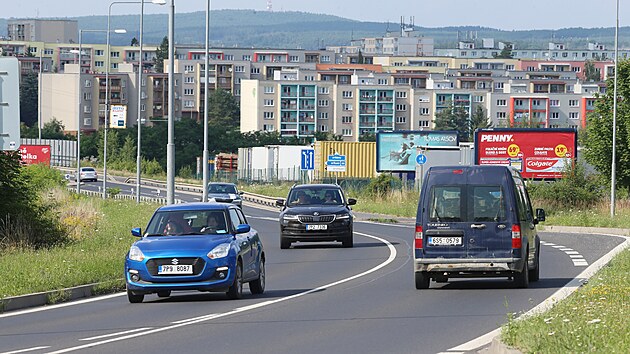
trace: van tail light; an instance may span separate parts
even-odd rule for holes
[[[520,225],[516,224],[512,226],[512,248],[515,249],[520,249],[522,246],[521,230]]]
[[[423,249],[423,229],[421,225],[416,225],[415,232],[415,249]]]

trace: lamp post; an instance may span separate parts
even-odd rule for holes
[[[168,90],[168,131],[167,154],[167,204],[174,204],[174,165],[175,161],[174,136],[174,40],[175,0],[170,0],[170,5],[168,27],[169,50]]]
[[[611,185],[611,201],[610,210],[611,218],[615,216],[616,169],[616,127],[617,105],[617,92],[618,70],[618,42],[619,20],[619,0],[616,0],[616,16],[615,39],[615,64],[614,88],[613,97],[613,115],[612,138]]]
[[[82,71],[81,67],[82,55],[82,38],[83,32],[107,32],[107,38],[109,39],[110,30],[108,22],[108,30],[85,30],[83,29],[79,30],[79,39],[78,62],[78,80],[79,84],[78,88],[79,96],[79,107],[77,115],[77,173],[76,177],[77,187],[77,193],[80,193],[80,140],[81,118],[82,101],[81,82],[81,77]],[[113,31],[116,33],[126,33],[126,30],[122,29],[117,29]],[[106,77],[108,69],[106,69]]]
[[[167,0],[159,0],[143,1],[115,1],[111,2],[108,8],[108,18],[107,22],[108,32],[106,47],[107,47],[106,89],[105,110],[104,133],[103,164],[103,192],[102,196],[105,200],[107,196],[106,188],[107,182],[107,136],[109,112],[109,90],[110,84],[109,80],[110,60],[111,55],[110,50],[110,44],[109,31],[111,23],[111,9],[114,4],[141,4],[139,39],[139,53],[138,86],[138,100],[137,119],[138,135],[137,158],[137,197],[136,199],[139,203],[140,193],[140,158],[141,119],[142,67],[143,45],[143,29],[144,3],[148,2],[159,5],[165,5]]]
[[[208,198],[208,161],[209,157],[208,146],[208,114],[209,108],[208,106],[209,102],[208,98],[209,96],[208,92],[209,70],[209,42],[210,20],[210,6],[211,0],[206,0],[206,22],[205,45],[205,80],[204,87],[205,91],[204,98],[204,138],[203,161],[202,165],[203,169],[203,181],[202,186],[203,194],[202,201],[206,202]]]
[[[39,63],[39,70],[38,93],[38,140],[39,138],[38,142],[41,146],[42,132],[42,85],[43,81],[42,76],[42,62],[43,48],[40,48]]]

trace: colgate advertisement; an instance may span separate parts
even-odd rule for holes
[[[524,178],[544,179],[549,178],[561,178],[568,165],[573,163],[577,153],[577,131],[573,129],[556,128],[536,129],[520,129],[499,128],[495,129],[480,129],[475,132],[475,163],[479,165],[507,165],[512,166],[519,170]]]
[[[51,156],[50,145],[21,145],[19,150],[21,155],[21,159],[23,164],[28,165],[42,163],[50,165]]]

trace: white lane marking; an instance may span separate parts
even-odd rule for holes
[[[523,319],[529,317],[546,312],[550,309],[557,303],[570,295],[583,285],[583,282],[591,277],[608,263],[618,254],[624,250],[630,248],[630,237],[610,234],[599,234],[601,235],[621,238],[626,240],[589,266],[563,287],[558,290],[536,306],[517,318],[517,320]],[[486,334],[453,348],[447,350],[449,351],[461,350],[470,351],[478,349],[491,343],[493,339],[501,334],[501,328],[498,328]]]
[[[101,296],[80,300],[52,305],[35,308],[12,312],[4,314],[0,314],[0,318],[2,318],[20,315],[50,310],[59,308],[92,302],[97,301],[104,300],[112,298],[126,295],[126,292],[122,293],[118,293]]]
[[[575,251],[566,251],[564,252],[568,255],[579,255],[579,252]]]
[[[273,221],[277,222],[279,221],[278,217],[271,217],[253,216],[247,216],[246,214],[246,218],[249,219],[256,219],[260,220]]]
[[[205,315],[193,318],[180,320],[171,322],[173,324],[177,324],[187,322],[193,320],[200,320],[204,319],[205,320],[214,318],[221,315],[222,314],[207,314],[209,315]]]
[[[121,337],[107,339],[102,341],[63,349],[50,353],[52,354],[63,353],[90,348],[110,343],[134,338],[175,329],[186,326],[192,325],[212,319],[225,317],[247,311],[256,309],[305,296],[323,290],[339,285],[375,272],[393,262],[397,254],[395,247],[388,241],[379,237],[362,233],[355,232],[355,234],[375,239],[386,244],[390,252],[388,259],[374,267],[361,273],[306,291],[296,294],[274,300],[267,301],[227,312],[219,314],[215,316],[206,318],[197,318],[165,327],[157,328],[140,333],[129,334]]]
[[[568,256],[573,259],[575,258],[584,259],[582,255],[578,254],[573,254]]]
[[[541,244],[549,246],[555,246],[555,244],[553,243],[542,241],[541,240]]]
[[[1,354],[13,354],[22,353],[39,350],[43,349],[50,348],[50,346],[38,346],[40,347],[35,347],[18,350],[15,351],[5,352],[0,353]]]
[[[565,252],[569,251],[573,251],[573,249],[572,248],[562,247],[564,248],[559,248],[559,250]]]
[[[564,246],[560,245],[555,245],[551,247],[555,248],[566,248]]]
[[[146,327],[144,328],[139,328],[126,331],[119,332],[113,333],[97,336],[86,338],[78,339],[81,341],[90,341],[105,338],[112,337],[125,334],[131,333],[148,330],[152,329],[152,327]]]
[[[575,260],[573,262],[575,267],[576,266],[588,266],[588,262],[587,262],[583,260]]]

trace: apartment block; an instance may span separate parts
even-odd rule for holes
[[[14,41],[38,41],[56,43],[78,42],[78,21],[74,20],[29,19],[8,19],[7,24],[8,39]]]

